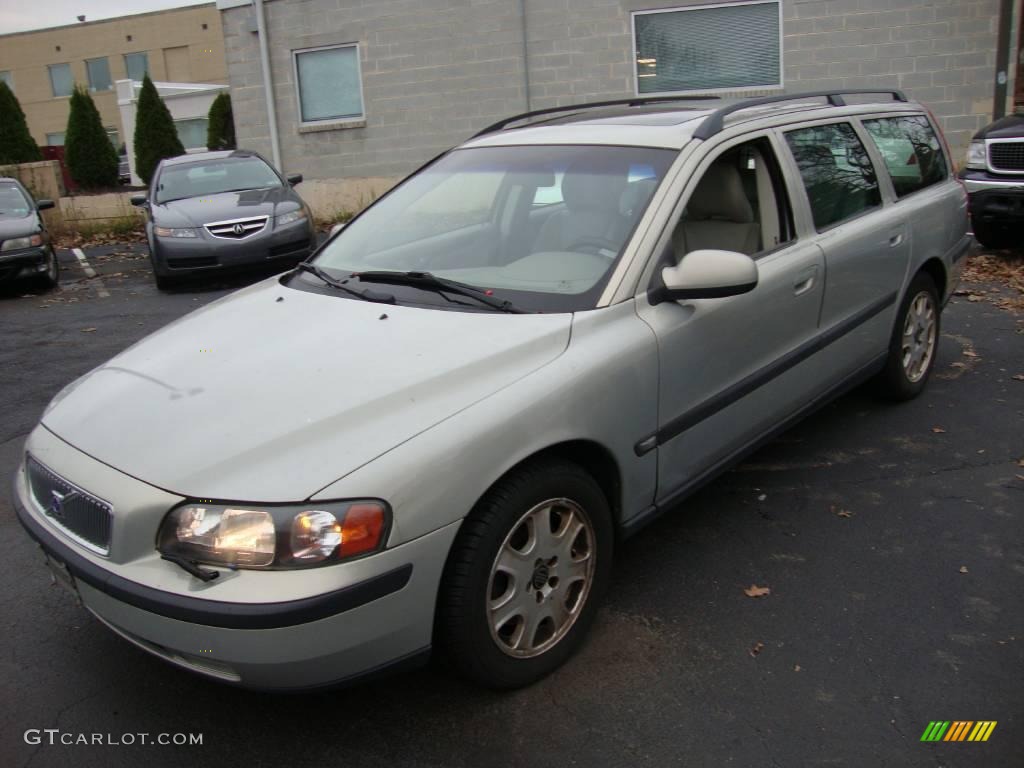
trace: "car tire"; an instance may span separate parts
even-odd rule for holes
[[[892,400],[902,401],[914,398],[924,389],[934,367],[940,333],[940,311],[938,291],[932,276],[920,271],[911,282],[901,303],[892,332],[885,366],[876,381],[880,394]]]
[[[47,264],[47,270],[36,278],[37,283],[42,289],[51,290],[57,287],[59,283],[60,268],[58,258],[55,250],[51,247],[49,253],[49,258]]]
[[[504,477],[479,501],[461,527],[447,560],[440,589],[434,636],[451,665],[463,676],[492,689],[515,689],[532,683],[551,673],[575,651],[591,625],[610,576],[614,534],[608,500],[592,476],[576,464],[561,459],[531,462]]]
[[[972,221],[972,228],[975,238],[980,245],[989,249],[1003,249],[1011,247],[1014,243],[1014,239],[1009,228],[998,223],[979,221]]]

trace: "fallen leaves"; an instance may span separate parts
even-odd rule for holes
[[[966,574],[968,573],[968,569],[967,567],[962,565],[961,567],[960,565],[959,572],[962,574]]]
[[[800,672],[802,668],[801,667],[799,664],[795,664],[793,668],[793,671],[796,672]]]
[[[1013,380],[1020,381],[1024,382],[1024,374],[1016,374],[1011,377]]]
[[[88,327],[86,328],[79,329],[84,333],[87,333],[94,332],[97,330],[95,327]]]
[[[936,434],[942,434],[946,433],[946,431],[943,427],[937,426],[933,426],[935,427],[932,427],[931,431]]]
[[[752,658],[756,658],[761,652],[765,647],[764,643],[760,642],[756,642],[754,646],[749,650],[749,654]]]
[[[751,584],[750,588],[744,588],[743,591],[748,597],[757,598],[763,597],[771,594],[770,588],[766,586],[758,586],[755,584]]]
[[[987,301],[997,307],[1015,313],[1024,313],[1024,255],[1003,253],[999,255],[973,254],[967,259],[962,274],[962,280],[971,286],[957,291],[956,295],[966,297],[969,302]],[[974,285],[978,283],[998,287],[985,289]]]

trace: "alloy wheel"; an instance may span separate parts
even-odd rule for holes
[[[937,328],[937,314],[933,298],[928,291],[920,291],[908,306],[903,329],[901,351],[901,360],[904,373],[911,384],[920,381],[930,367],[936,346]]]

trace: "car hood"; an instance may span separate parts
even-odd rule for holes
[[[999,119],[988,125],[974,135],[974,139],[1017,138],[1024,140],[1024,113],[1015,113]]]
[[[522,315],[449,311],[377,304],[288,288],[271,278],[204,307],[156,332],[66,387],[48,406],[41,423],[53,433],[89,455],[147,483],[184,496],[266,502],[302,500],[388,450],[559,357],[568,344],[572,315]],[[367,488],[368,495],[385,493],[386,489]]]
[[[23,237],[40,231],[39,223],[35,213],[30,213],[28,216],[14,218],[12,217],[0,217],[0,241],[7,239],[18,237]]]
[[[152,218],[157,225],[168,227],[199,227],[207,223],[266,215],[272,216],[299,208],[301,204],[296,193],[289,187],[274,187],[262,189],[228,192],[206,196],[187,198],[153,205],[151,209]]]

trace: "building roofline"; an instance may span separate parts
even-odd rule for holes
[[[208,6],[216,10],[216,2],[209,0],[201,0],[192,4],[177,7],[138,13],[130,13],[103,19],[52,26],[5,33],[0,34],[0,39],[64,30],[72,28],[82,28],[95,25],[121,22],[127,19],[132,19],[174,13]]]

